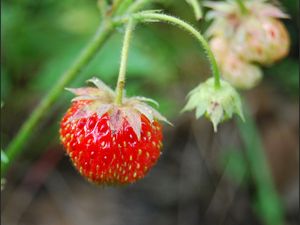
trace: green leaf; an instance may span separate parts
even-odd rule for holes
[[[158,52],[148,51],[133,43],[130,47],[127,71],[127,78],[131,81],[127,86],[129,89],[134,79],[147,79],[159,85],[164,85],[170,78],[173,73],[173,67],[167,62],[166,57],[161,57]],[[113,36],[82,72],[80,76],[70,87],[74,87],[81,84],[82,86],[82,82],[94,76],[98,77],[109,85],[114,85],[117,79],[117,75],[119,71],[120,52],[122,43],[122,35],[118,34]],[[87,41],[88,40],[78,40],[66,45],[56,56],[46,62],[37,76],[33,85],[35,89],[41,91],[48,90],[59,78],[59,77],[70,64],[72,64],[76,57]]]

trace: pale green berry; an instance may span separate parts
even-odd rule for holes
[[[252,88],[256,86],[262,80],[263,74],[262,70],[257,66],[246,61],[240,58],[236,53],[230,52],[224,59],[223,63],[220,65],[220,69],[222,72],[222,77],[235,87],[241,89],[245,89],[247,90]]]
[[[235,87],[242,89],[250,89],[254,87],[261,81],[262,77],[262,70],[257,66],[248,62],[242,58],[233,50],[230,44],[231,42],[228,40],[219,36],[220,37],[215,37],[210,40],[210,45],[218,63],[220,71],[221,71],[222,77]]]
[[[254,18],[252,19],[248,19],[237,31],[233,39],[234,46],[234,50],[244,59],[249,61],[256,62],[267,65],[273,63],[278,60],[285,57],[289,53],[290,41],[288,33],[285,27],[282,22],[276,19],[270,18],[258,19]]]

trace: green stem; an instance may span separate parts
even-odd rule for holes
[[[138,0],[136,1],[128,8],[127,13],[131,13],[136,12],[142,8],[147,4],[151,2],[152,1],[154,0]]]
[[[117,10],[116,11],[115,15],[120,15],[124,14],[124,13],[130,6],[131,5],[133,4],[133,0],[122,0],[122,1],[119,6]]]
[[[248,12],[248,10],[243,1],[244,0],[236,0],[236,2],[238,5],[242,13],[243,14],[247,14]]]
[[[106,1],[104,0],[98,0],[98,6],[100,10],[102,20],[104,18],[105,18],[107,12],[107,8],[108,6]]]
[[[242,138],[245,146],[245,151],[248,163],[249,163],[249,171],[252,176],[253,177],[257,192],[256,193],[256,200],[255,204],[257,211],[267,225],[280,225],[284,224],[284,218],[283,207],[275,187],[272,177],[270,169],[268,166],[267,160],[264,154],[264,151],[260,136],[254,120],[250,114],[249,110],[246,106],[244,110],[245,114],[245,122],[237,119],[237,124]]]
[[[219,88],[220,86],[220,72],[215,58],[210,48],[208,43],[204,37],[203,37],[199,31],[198,31],[193,27],[187,23],[175,17],[163,14],[158,13],[142,12],[141,13],[137,13],[132,16],[138,20],[139,20],[147,22],[154,22],[161,21],[166,22],[177,25],[179,27],[185,30],[186,30],[194,36],[200,43],[205,50],[207,54],[208,59],[209,59],[213,76],[214,76],[215,88]]]
[[[33,130],[37,125],[41,119],[55,102],[64,89],[67,84],[75,78],[92,58],[112,33],[114,27],[110,21],[104,20],[101,24],[94,37],[90,42],[71,67],[61,77],[61,78],[50,91],[46,97],[41,102],[22,126],[16,136],[7,148],[6,152],[9,162],[7,163],[1,163],[1,177],[6,173],[12,162],[14,158],[18,157],[22,151],[22,148],[27,140],[29,139]]]
[[[121,61],[119,73],[116,90],[116,96],[115,103],[121,106],[123,97],[123,92],[125,85],[126,70],[127,66],[128,58],[128,54],[131,36],[134,26],[132,20],[129,20],[127,25],[123,43],[122,51],[121,56]]]
[[[112,16],[112,14],[114,15],[118,14],[118,11],[123,8],[123,6],[124,0],[115,0],[112,5],[111,11],[110,12]]]
[[[149,3],[154,0],[135,0],[137,1],[129,0],[123,0],[122,3],[123,4],[120,4],[114,15],[123,15],[127,14],[128,15],[132,13],[136,12],[142,8],[146,6],[145,5]]]

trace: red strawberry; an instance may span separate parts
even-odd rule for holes
[[[157,161],[161,153],[162,141],[162,128],[158,120],[167,121],[158,112],[144,102],[150,99],[140,97],[124,98],[122,106],[114,103],[115,96],[114,92],[99,80],[95,78],[91,80],[98,88],[90,88],[68,89],[72,92],[79,95],[73,99],[73,103],[61,121],[60,138],[76,169],[86,178],[92,182],[100,184],[124,184],[131,183],[143,177]]]

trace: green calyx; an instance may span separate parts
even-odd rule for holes
[[[241,101],[240,97],[237,91],[227,82],[223,80],[220,81],[220,87],[216,88],[214,82],[214,78],[210,78],[199,85],[188,94],[188,101],[182,111],[190,111],[194,109],[196,110],[196,117],[197,119],[203,115],[210,119],[213,124],[214,130],[216,133],[218,124],[228,119],[232,118],[233,114],[238,114],[243,121],[244,119]]]

